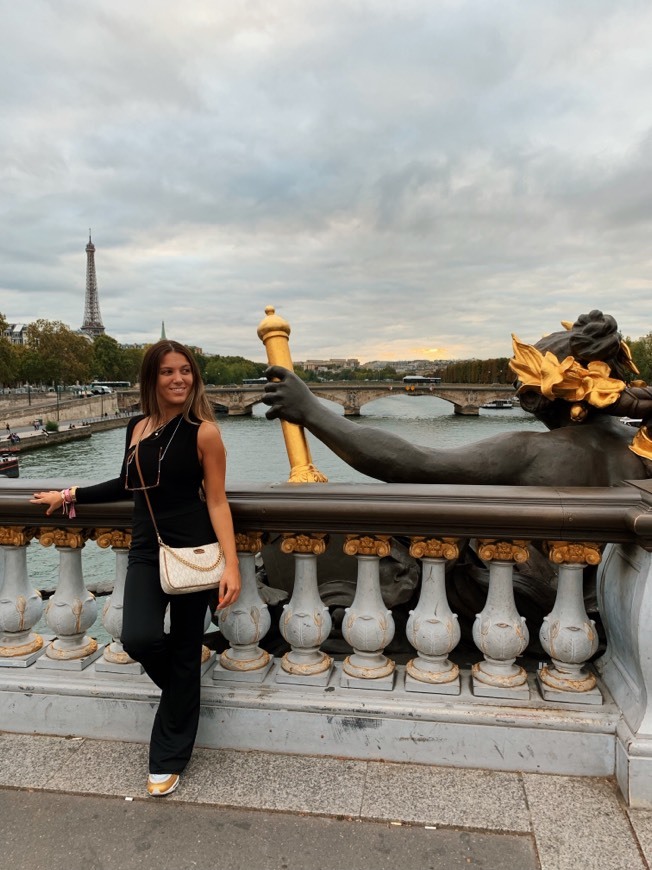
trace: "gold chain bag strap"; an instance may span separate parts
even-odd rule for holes
[[[159,546],[159,559],[160,581],[163,591],[171,595],[183,594],[216,588],[219,586],[225,567],[224,554],[219,542],[193,547],[169,547],[161,539],[141,470],[138,453],[139,441],[135,449],[135,462],[156,534]]]

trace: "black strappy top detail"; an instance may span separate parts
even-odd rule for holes
[[[165,426],[140,441],[139,458],[143,477],[162,538],[169,546],[195,546],[216,541],[205,500],[200,496],[203,474],[197,451],[197,437],[200,423],[186,421],[181,414],[170,420]],[[139,416],[132,419],[127,428],[124,460],[119,478],[92,486],[77,489],[77,501],[81,504],[134,498],[133,534],[130,559],[136,556],[139,550],[159,549],[136,465],[133,460],[135,445],[131,446],[135,425],[145,417]]]

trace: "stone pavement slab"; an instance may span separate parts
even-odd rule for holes
[[[4,846],[7,835],[18,858],[5,865],[12,870],[36,866],[111,869],[170,866],[180,868],[225,866],[250,870],[327,870],[331,867],[392,867],[446,870],[473,865],[495,870],[508,866],[521,870],[649,870],[652,851],[652,811],[627,810],[614,780],[479,770],[227,750],[197,749],[176,793],[158,802],[145,796],[148,748],[140,743],[0,733],[0,841],[0,864],[4,870]],[[190,840],[183,855],[160,820],[188,819],[189,830],[195,831],[199,849],[194,858]],[[61,838],[53,821],[50,846],[62,863],[51,862],[44,832],[46,808],[66,805],[69,813]],[[161,862],[160,844],[179,859],[178,863]],[[232,854],[230,863],[215,861],[215,854]],[[92,822],[82,822],[90,806],[96,807]],[[21,822],[9,822],[30,804]],[[19,863],[34,848],[34,861]],[[249,832],[238,840],[237,831]],[[373,861],[363,859],[366,849]]]
[[[432,825],[449,825],[500,831],[527,832],[531,830],[528,809],[520,774],[468,769],[441,768],[410,764],[369,762],[361,815],[365,818],[397,820]]]
[[[531,836],[417,828],[370,822],[221,808],[189,804],[177,805],[162,799],[143,801],[0,789],[0,817],[3,831],[2,866],[17,870],[46,867],[50,870],[162,870],[214,870],[218,867],[230,870],[349,870],[397,870],[467,870],[471,867],[482,867],[486,870],[539,870]]]
[[[532,774],[524,774],[523,778],[541,863],[542,870],[605,870],[643,870],[647,865],[634,835],[615,781],[597,778],[578,778]]]
[[[644,856],[648,863],[652,865],[652,811],[646,810],[639,810],[629,809],[628,814],[631,824],[642,850]]]
[[[0,731],[0,786],[41,787],[61,768],[67,765],[84,743],[84,738],[68,738],[15,734]]]

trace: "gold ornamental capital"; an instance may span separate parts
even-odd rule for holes
[[[5,546],[27,546],[33,538],[37,536],[37,528],[29,526],[5,526],[0,528],[0,545]]]
[[[293,466],[288,481],[290,483],[324,483],[328,482],[328,478],[322,473],[310,462],[305,464]]]
[[[56,547],[76,549],[84,547],[86,541],[91,535],[93,529],[77,528],[69,528],[41,527],[37,534],[37,538],[42,546],[47,547],[54,545]]]
[[[389,535],[360,536],[356,535],[346,535],[345,542],[343,546],[344,552],[348,555],[354,556],[359,555],[384,557],[389,556],[391,548]]]
[[[413,558],[427,558],[453,560],[459,557],[459,552],[458,539],[454,538],[429,538],[419,536],[411,538],[409,553]]]
[[[585,564],[595,566],[601,562],[601,545],[590,542],[579,542],[547,541],[548,556],[549,560],[555,564]]]
[[[261,551],[263,543],[263,533],[258,531],[244,533],[240,532],[235,534],[236,551],[240,553],[248,553],[255,554]]]
[[[507,541],[492,539],[481,539],[478,543],[478,554],[481,559],[485,561],[503,561],[521,563],[525,562],[529,559],[528,541],[522,540]]]
[[[279,315],[276,314],[274,306],[268,305],[265,309],[265,317],[258,326],[257,331],[258,336],[265,344],[270,338],[279,337],[288,339],[291,331],[291,327],[287,321]]]
[[[326,533],[316,533],[312,535],[307,535],[291,533],[284,533],[282,537],[281,546],[282,553],[292,553],[321,555],[325,552],[328,542],[328,537]]]
[[[110,547],[117,549],[130,549],[132,537],[130,531],[119,529],[96,528],[92,533],[90,537],[95,540],[99,547],[106,549]]]

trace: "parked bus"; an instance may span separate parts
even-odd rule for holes
[[[429,377],[414,375],[409,375],[402,378],[403,382],[406,386],[411,385],[420,385],[441,384],[441,377]]]

